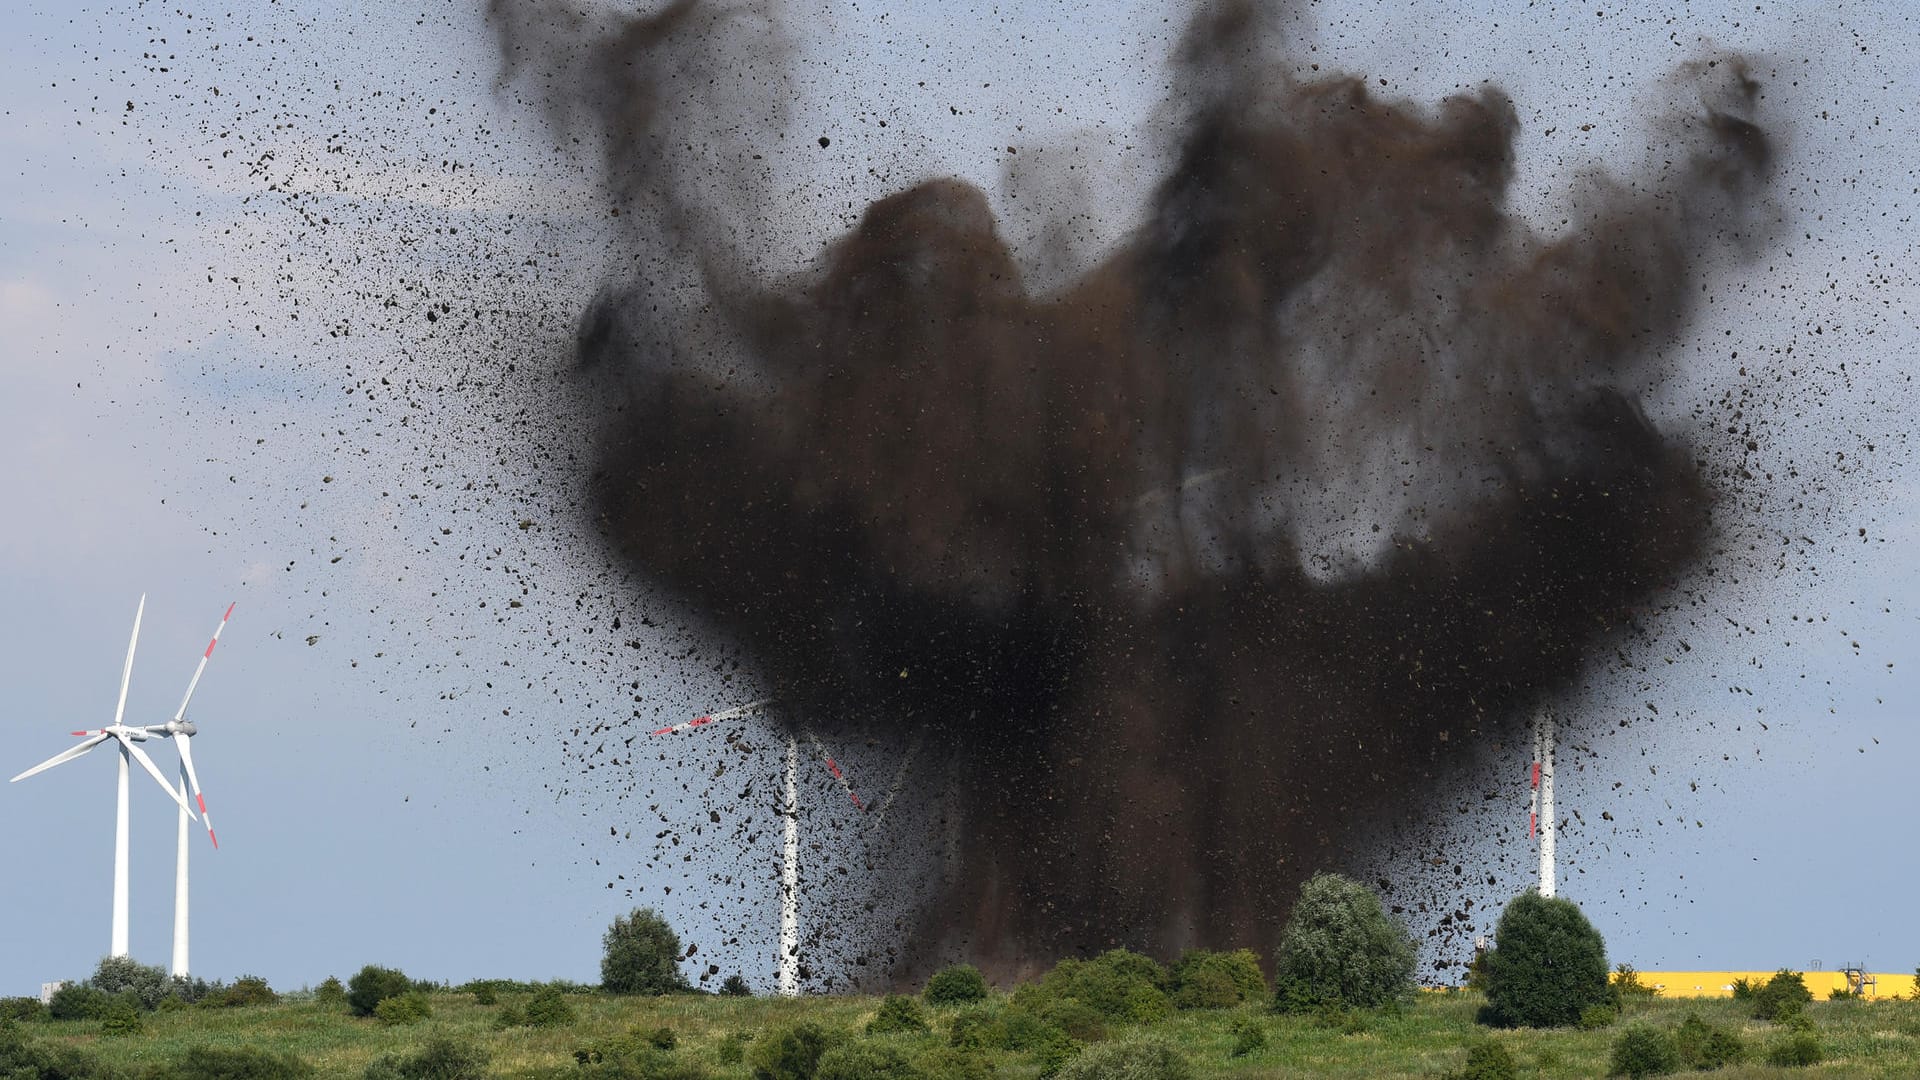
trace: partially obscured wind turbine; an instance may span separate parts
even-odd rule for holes
[[[1534,731],[1534,758],[1531,771],[1531,784],[1533,791],[1533,808],[1530,835],[1537,832],[1540,858],[1538,892],[1543,897],[1554,897],[1556,889],[1555,847],[1556,827],[1553,787],[1555,721],[1551,710],[1543,710]]]
[[[85,741],[11,778],[15,782],[82,756],[110,739],[118,744],[119,755],[112,920],[111,956],[127,956],[128,950],[129,760],[137,761],[182,809],[190,819],[193,815],[182,793],[175,790],[138,744],[154,736],[151,729],[122,726],[132,664],[145,600],[144,593],[137,610],[124,667],[122,683],[113,724],[103,729],[71,732]]]
[[[799,992],[798,872],[799,852],[798,827],[798,759],[797,736],[789,735],[786,755],[784,795],[781,811],[784,833],[781,885],[781,916],[776,991],[782,996],[796,996]],[[745,705],[653,731],[651,735],[665,735],[702,727],[718,721],[744,716],[775,704],[777,699],[763,699]],[[856,807],[863,811],[867,809],[840,767],[813,733],[808,732],[807,737],[821,756],[827,769]],[[886,804],[893,800],[891,791]]]
[[[184,797],[190,791],[196,801],[214,847],[218,845],[194,767],[190,747],[191,739],[197,732],[196,726],[185,718],[188,705],[220,636],[236,605],[230,602],[199,663],[174,717],[167,724],[145,728],[148,733],[170,737],[178,751],[180,763],[180,811],[177,828],[176,882],[172,975],[187,976],[189,960],[189,823],[191,815]]]

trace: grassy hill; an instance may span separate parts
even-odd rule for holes
[[[575,1052],[609,1045],[628,1032],[671,1028],[678,1045],[651,1060],[679,1068],[678,1076],[744,1080],[752,1075],[747,1061],[730,1061],[727,1047],[801,1021],[894,1048],[904,1057],[931,1065],[948,1050],[957,1016],[984,1018],[1009,1008],[1005,994],[966,1008],[929,1010],[931,1032],[873,1036],[861,1035],[882,1004],[870,996],[779,999],[694,996],[624,998],[594,993],[567,995],[576,1019],[561,1026],[496,1028],[501,1011],[525,1007],[527,994],[501,993],[495,1005],[479,1004],[472,993],[442,992],[428,995],[432,1016],[413,1024],[391,1026],[350,1016],[344,1005],[295,1000],[244,1008],[162,1010],[144,1015],[137,1034],[107,1035],[100,1021],[32,1021],[17,1029],[37,1044],[72,1046],[136,1079],[145,1067],[176,1063],[191,1046],[246,1046],[295,1055],[325,1077],[359,1078],[382,1055],[414,1055],[442,1036],[485,1052],[489,1061],[478,1075],[490,1078],[649,1075],[578,1065]],[[1479,994],[1425,993],[1398,1014],[1338,1014],[1320,1018],[1274,1016],[1258,1005],[1178,1012],[1156,1023],[1104,1025],[1103,1041],[1160,1038],[1179,1048],[1195,1077],[1436,1078],[1463,1067],[1470,1040],[1491,1038],[1509,1049],[1524,1078],[1600,1077],[1607,1072],[1610,1047],[1625,1023],[1676,1026],[1689,1011],[1739,1030],[1750,1048],[1749,1063],[1712,1073],[1723,1078],[1810,1076],[1920,1078],[1920,1002],[1819,1001],[1807,1010],[1819,1030],[1826,1058],[1813,1068],[1778,1068],[1756,1063],[1779,1033],[1768,1023],[1747,1019],[1741,1003],[1723,1000],[1634,1000],[1620,1025],[1604,1030],[1488,1031],[1473,1024]],[[990,1067],[992,1076],[1015,1080],[1041,1075],[1039,1054],[992,1047],[968,1051],[920,1074],[931,1080],[963,1075],[956,1063],[965,1060]],[[1249,1023],[1263,1035],[1266,1045],[1237,1057],[1231,1053]]]

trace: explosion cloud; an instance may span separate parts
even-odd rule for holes
[[[599,411],[593,515],[608,542],[641,573],[704,610],[808,724],[848,738],[885,724],[922,741],[956,793],[957,862],[910,932],[913,958],[963,955],[1003,975],[1079,950],[1268,944],[1298,879],[1329,864],[1361,821],[1408,815],[1477,747],[1508,733],[1701,556],[1715,494],[1684,434],[1656,429],[1636,401],[1687,322],[1702,256],[1751,247],[1770,146],[1753,116],[1760,89],[1736,59],[1682,71],[1691,106],[1650,120],[1668,167],[1633,181],[1583,180],[1577,221],[1541,236],[1508,207],[1517,116],[1505,94],[1488,88],[1428,107],[1377,98],[1360,78],[1287,76],[1275,21],[1247,2],[1203,7],[1176,51],[1169,170],[1123,243],[1057,290],[1030,289],[982,191],[957,178],[930,178],[873,203],[799,275],[757,272],[752,236],[780,207],[755,146],[781,135],[778,9],[682,1],[643,17],[496,1],[491,11],[510,79],[539,91],[557,130],[601,140],[607,190],[635,269],[607,281],[579,328],[579,362]]]

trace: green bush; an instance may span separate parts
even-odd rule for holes
[[[1410,997],[1414,989],[1416,947],[1404,927],[1382,909],[1378,896],[1366,886],[1336,874],[1317,873],[1302,886],[1275,953],[1274,1008],[1282,1012],[1310,1012],[1326,1004],[1346,1008],[1375,1008]]]
[[[1242,1017],[1233,1021],[1229,1028],[1229,1033],[1234,1040],[1229,1052],[1231,1057],[1246,1057],[1266,1047],[1267,1037],[1265,1028],[1258,1020],[1248,1017]]]
[[[403,995],[414,989],[414,982],[399,970],[367,965],[349,979],[346,991],[346,1000],[354,1016],[372,1016],[380,1002]]]
[[[1645,1024],[1632,1024],[1623,1030],[1613,1043],[1608,1075],[1637,1078],[1670,1074],[1678,1069],[1679,1061],[1672,1036],[1664,1030]]]
[[[1462,1069],[1446,1074],[1447,1080],[1518,1080],[1518,1067],[1510,1051],[1502,1044],[1490,1038],[1481,1037],[1468,1042],[1466,1061]]]
[[[1619,1010],[1613,1005],[1598,1004],[1588,1006],[1582,1010],[1576,1024],[1582,1030],[1600,1030],[1611,1026],[1619,1019]]]
[[[1863,992],[1844,987],[1836,987],[1829,990],[1828,1000],[1836,1001],[1862,1000],[1864,996]]]
[[[1480,1022],[1502,1027],[1549,1027],[1573,1025],[1588,1006],[1613,1003],[1603,940],[1574,903],[1529,891],[1510,901],[1496,928],[1496,946],[1488,954],[1487,1006],[1481,1011]]]
[[[150,1070],[142,1080],[306,1080],[316,1075],[314,1067],[294,1056],[278,1054],[252,1047],[197,1046],[188,1049],[163,1070]]]
[[[388,1054],[370,1064],[364,1074],[365,1080],[485,1080],[489,1054],[480,1047],[459,1042],[447,1036],[436,1036],[414,1055]]]
[[[525,1023],[530,1027],[543,1028],[566,1026],[574,1023],[576,1016],[575,1010],[557,988],[548,986],[534,992],[525,1005],[524,1012]]]
[[[1765,1057],[1768,1064],[1778,1067],[1804,1067],[1818,1064],[1824,1057],[1824,1048],[1817,1030],[1809,1019],[1797,1012],[1782,1019],[1782,1031],[1767,1048]]]
[[[120,1080],[123,1074],[105,1066],[91,1054],[73,1047],[63,1046],[49,1047],[26,1037],[14,1022],[0,1022],[0,1076],[12,1080]]]
[[[1112,1021],[1146,1023],[1167,1018],[1174,1009],[1163,988],[1168,980],[1168,972],[1150,958],[1116,948],[1089,961],[1063,960],[1033,987],[1018,988],[1015,1000],[1078,1000]]]
[[[130,994],[125,996],[116,996],[112,1005],[102,1021],[101,1033],[106,1036],[117,1037],[136,1035],[141,1033],[144,1027],[135,997]]]
[[[1909,1000],[1920,1001],[1920,967],[1915,968],[1914,982],[1909,992]]]
[[[1737,977],[1731,984],[1731,998],[1736,1001],[1750,1001],[1753,997],[1756,990],[1756,984],[1744,977]]]
[[[608,992],[618,994],[659,995],[689,990],[689,982],[678,966],[681,950],[679,939],[668,923],[651,909],[642,908],[616,918],[603,937],[602,986]]]
[[[918,1080],[919,1074],[902,1054],[891,1046],[869,1042],[845,1042],[826,1049],[821,1055],[813,1075],[814,1080]]]
[[[527,1026],[527,1016],[518,1003],[509,1002],[498,1009],[490,1023],[492,1030],[501,1031]]]
[[[744,1060],[746,1047],[754,1039],[751,1032],[736,1031],[728,1034],[721,1042],[716,1052],[719,1062],[724,1065],[738,1065]]]
[[[1170,1044],[1153,1038],[1102,1044],[1085,1050],[1065,1063],[1057,1073],[1061,1080],[1190,1080],[1193,1071],[1186,1058]]]
[[[262,977],[247,975],[236,979],[234,983],[218,992],[209,994],[202,999],[201,1004],[213,1007],[249,1007],[276,1004],[279,1000],[279,996]]]
[[[1779,970],[1763,985],[1754,990],[1750,1003],[1753,1018],[1777,1022],[1799,1014],[1813,999],[1801,973],[1784,968]]]
[[[928,1005],[939,1006],[967,1004],[984,1000],[987,996],[988,990],[983,975],[971,965],[956,965],[943,970],[930,977],[921,995]]]
[[[138,1009],[151,1011],[157,1008],[161,1000],[171,995],[174,990],[173,981],[164,968],[142,964],[127,956],[111,957],[101,959],[92,977],[87,981],[92,987],[109,995],[131,995]]]
[[[888,995],[883,1000],[875,1017],[866,1027],[866,1034],[873,1035],[905,1032],[922,1033],[931,1030],[925,1012],[918,999],[899,995]]]
[[[936,1047],[921,1054],[914,1063],[917,1073],[926,1080],[993,1080],[994,1072],[991,1066],[972,1054],[950,1047]]]
[[[490,982],[482,982],[472,990],[475,1004],[482,1006],[493,1006],[498,1004],[498,993],[496,987]]]
[[[56,1020],[96,1020],[104,1018],[115,1000],[112,996],[90,985],[83,983],[68,983],[53,993],[49,1005],[49,1015]]]
[[[719,994],[723,996],[744,997],[751,996],[751,990],[741,974],[737,972],[726,977],[720,986]]]
[[[400,1026],[412,1024],[431,1017],[431,1007],[425,994],[415,989],[396,996],[383,999],[374,1007],[374,1015],[384,1026]]]
[[[30,1022],[45,1019],[48,1014],[47,1008],[38,998],[28,996],[0,998],[0,1021]]]
[[[1616,996],[1623,999],[1638,998],[1653,998],[1658,996],[1658,991],[1653,987],[1642,982],[1636,969],[1631,964],[1621,963],[1616,965],[1612,986]]]
[[[345,987],[336,976],[328,976],[315,988],[314,998],[317,1003],[327,1006],[337,1006],[347,1001],[347,993]]]
[[[841,1040],[820,1026],[810,1022],[799,1023],[763,1033],[754,1042],[749,1058],[752,1076],[757,1080],[811,1080],[826,1049]]]
[[[1737,1032],[1705,1021],[1697,1013],[1689,1012],[1674,1033],[1674,1043],[1679,1064],[1686,1068],[1701,1071],[1709,1071],[1742,1061],[1746,1055],[1746,1049]]]
[[[1064,1031],[1069,1037],[1082,1042],[1094,1042],[1103,1040],[1107,1037],[1106,1020],[1099,1011],[1077,999],[1069,998],[1044,1002],[1040,1007],[1039,1014],[1042,1019]]]
[[[1255,954],[1250,950],[1243,949],[1230,953],[1220,953],[1203,950],[1192,950],[1184,954],[1171,971],[1172,999],[1176,1007],[1183,1009],[1222,1008],[1265,997],[1268,988]]]

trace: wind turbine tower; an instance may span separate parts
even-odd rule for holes
[[[185,718],[188,705],[222,632],[232,615],[235,605],[231,602],[204,652],[174,717],[165,725],[147,729],[171,738],[178,752],[180,764],[180,813],[178,817],[172,975],[184,977],[188,974],[189,956],[189,883],[190,817],[184,797],[190,792],[196,801],[213,846],[217,851],[218,845],[193,763],[190,744],[198,729]]]
[[[779,946],[777,990],[781,996],[793,997],[798,995],[798,875],[799,843],[798,838],[797,739],[790,735],[787,748],[783,812],[784,822],[784,837],[781,885],[781,916]]]
[[[1553,786],[1554,770],[1555,719],[1551,710],[1543,710],[1538,719],[1534,734],[1534,760],[1532,764],[1533,812],[1533,829],[1537,832],[1539,844],[1539,895],[1550,898],[1555,896],[1556,885],[1555,846],[1557,824],[1555,814]]]

